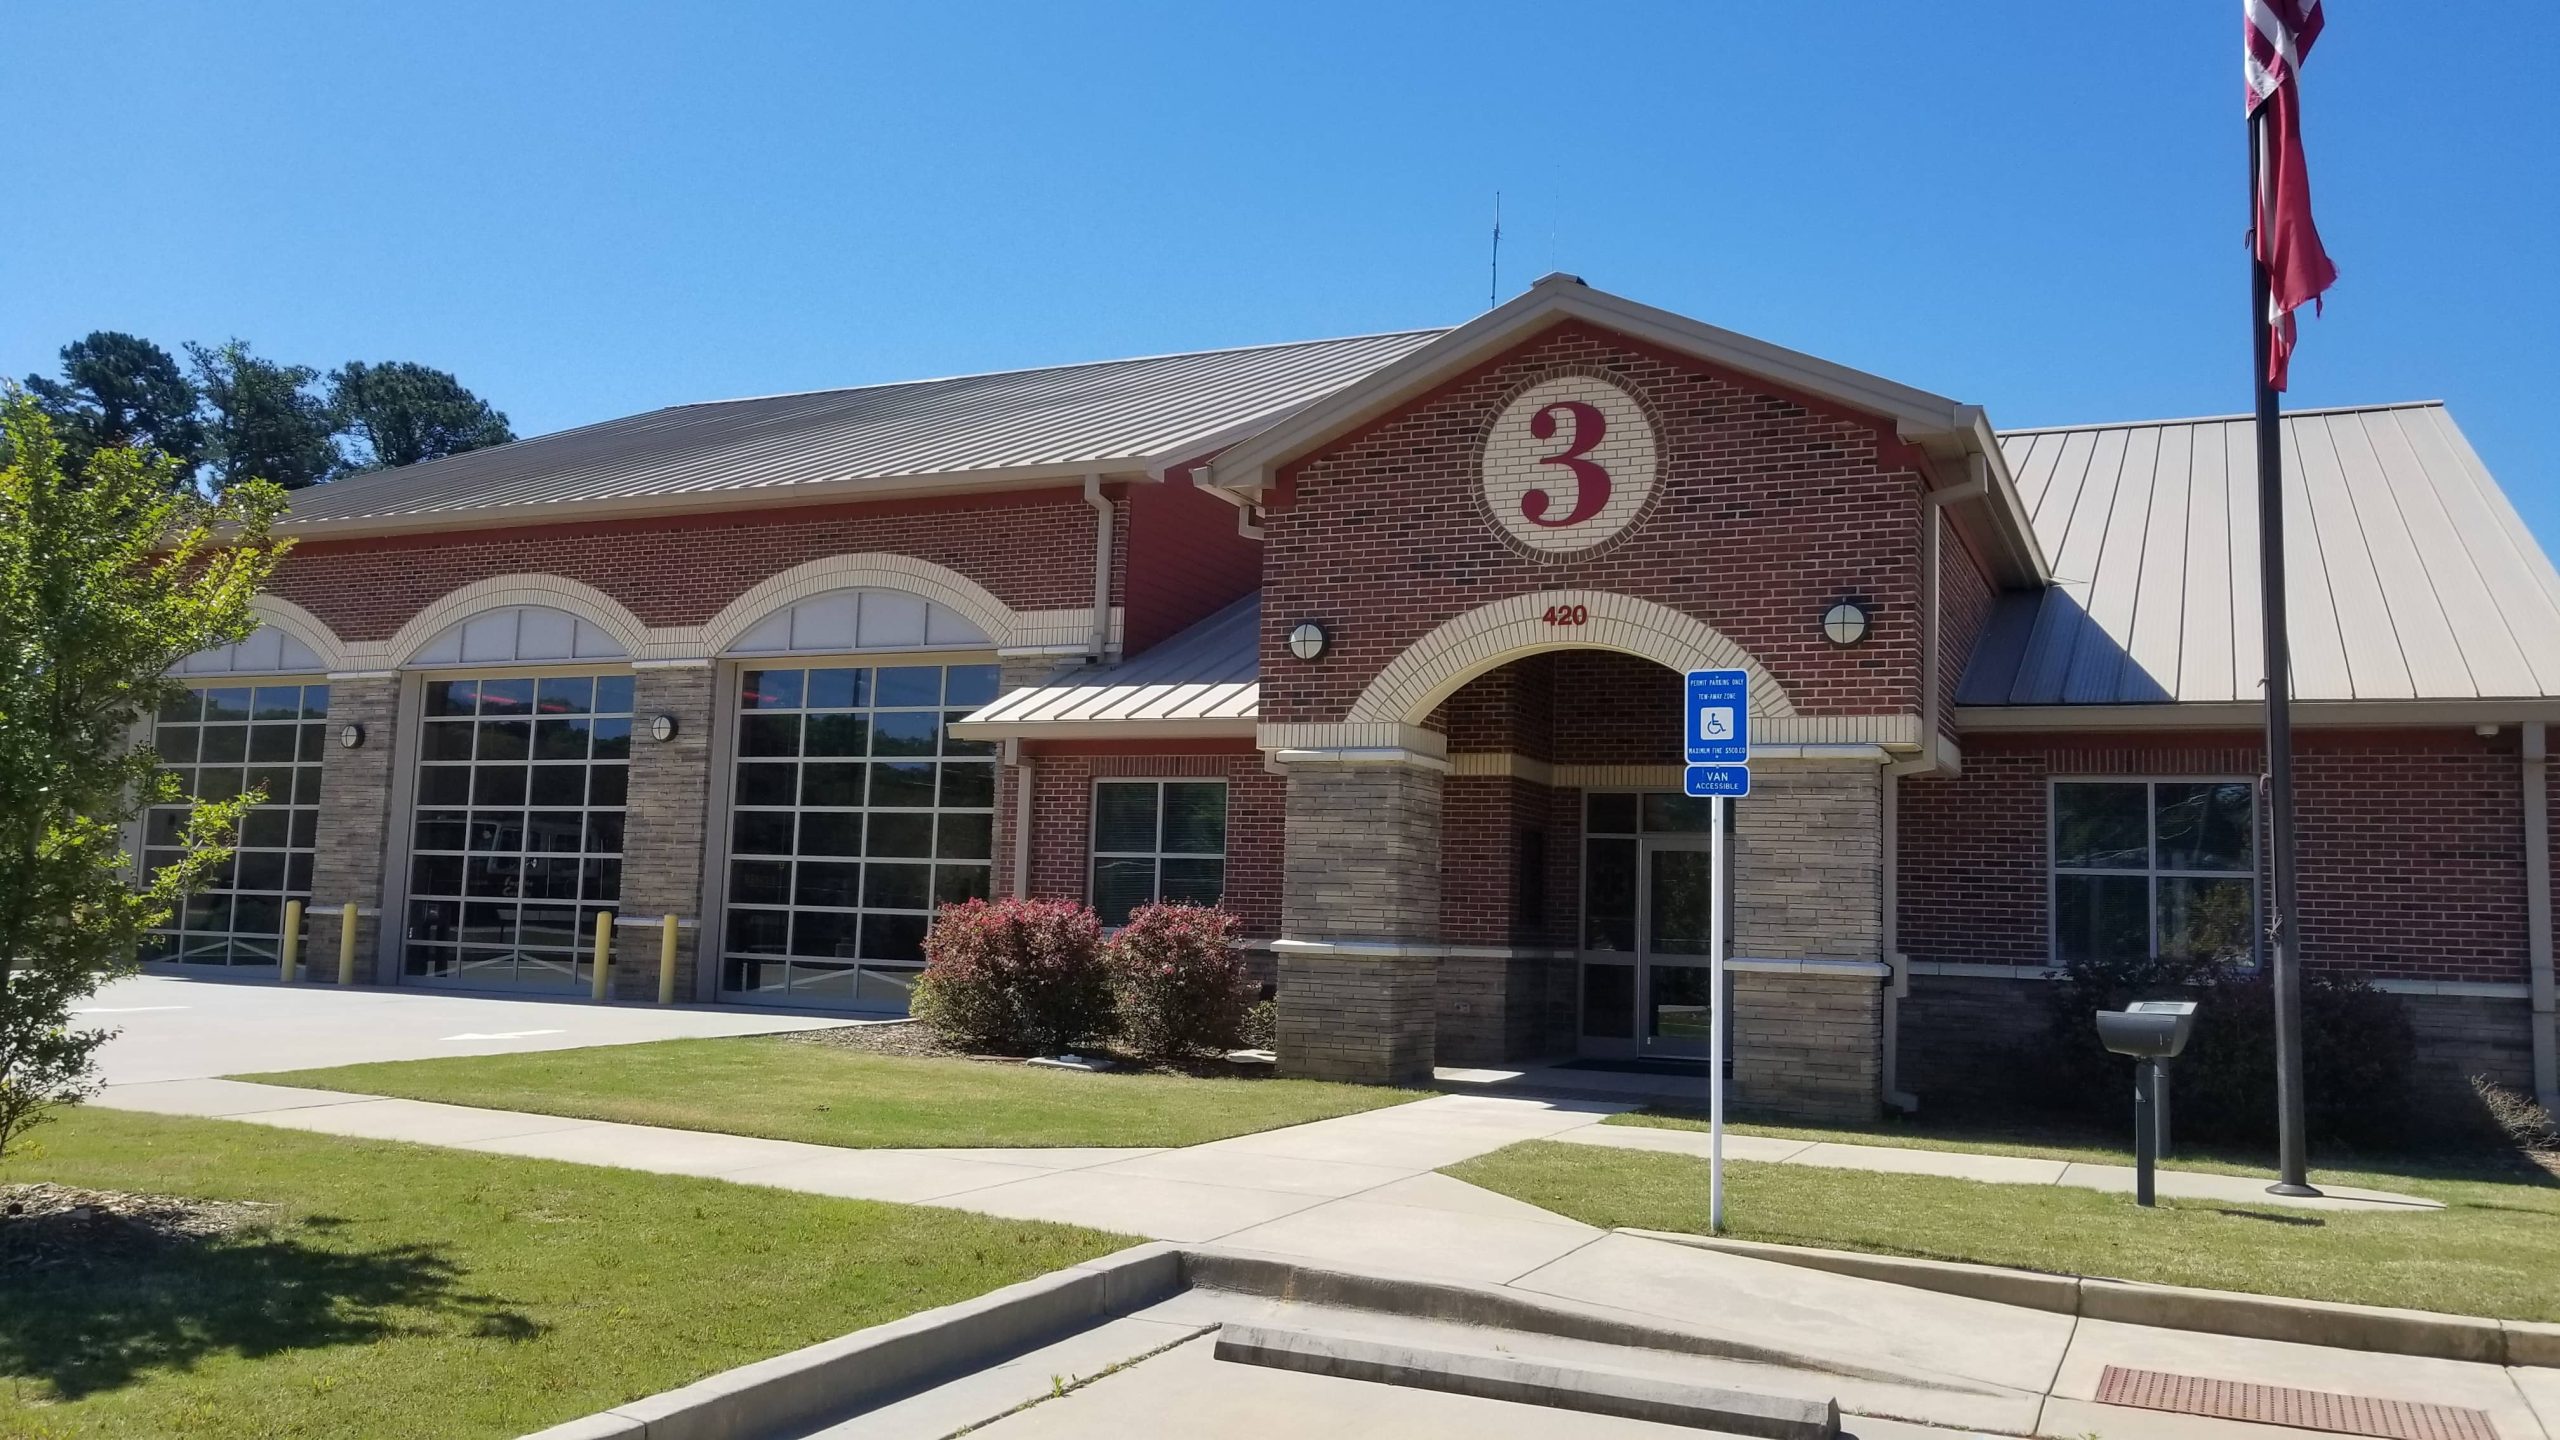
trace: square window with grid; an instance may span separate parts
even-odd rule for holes
[[[619,899],[634,683],[629,674],[578,673],[427,680],[420,720],[403,969],[411,983],[441,983],[463,988],[575,991],[591,976],[593,934],[598,916],[612,911]]]
[[[2181,957],[2250,965],[2258,953],[2254,785],[2246,780],[2082,781],[2056,781],[2052,788],[2052,875],[2053,955],[2058,962]]]
[[[996,696],[1000,674],[993,664],[912,664],[749,669],[741,672],[737,700],[721,989],[734,997],[902,1013],[923,960],[923,941],[937,907],[990,894],[995,785],[994,744],[953,737],[948,727]]]
[[[258,685],[195,687],[171,697],[154,718],[152,745],[164,769],[192,799],[221,800],[255,791],[265,796],[242,820],[235,854],[144,943],[144,961],[208,965],[276,965],[287,900],[310,898],[328,697],[326,684],[270,683]],[[190,804],[152,806],[145,813],[143,863],[151,871],[176,862]]]
[[[1137,908],[1154,901],[1180,901],[1203,905],[1218,904],[1224,891],[1227,787],[1223,780],[1108,780],[1095,783],[1091,902],[1103,926],[1121,926]]]

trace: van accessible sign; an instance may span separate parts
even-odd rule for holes
[[[1691,797],[1741,797],[1749,794],[1749,684],[1747,672],[1738,668],[1687,671],[1684,710],[1684,792]]]

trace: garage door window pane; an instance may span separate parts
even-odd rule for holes
[[[271,967],[277,961],[285,902],[311,899],[310,880],[321,788],[319,751],[302,754],[305,719],[326,715],[329,690],[325,684],[268,683],[252,686],[195,687],[172,697],[157,711],[152,742],[166,772],[185,795],[218,800],[252,792],[264,797],[242,820],[234,858],[146,942],[145,957],[194,965]],[[141,818],[147,846],[143,863],[154,868],[171,862],[191,806],[182,802],[150,807]],[[204,738],[208,732],[220,732],[209,746]]]
[[[722,988],[729,993],[866,1009],[902,1008],[935,906],[987,894],[994,801],[994,768],[979,746],[946,738],[949,697],[992,690],[994,667],[917,664],[877,667],[838,665],[746,670],[739,686],[731,801],[733,845]]]

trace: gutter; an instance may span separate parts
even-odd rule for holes
[[[1880,809],[1883,849],[1881,946],[1892,976],[1883,998],[1881,1084],[1885,1103],[1908,1113],[1919,1110],[1918,1096],[1899,1087],[1899,1024],[1901,1003],[1908,995],[1909,965],[1899,948],[1898,921],[1899,885],[1898,795],[1900,778],[1951,772],[1947,745],[1941,732],[1941,700],[1944,512],[1947,507],[1985,497],[1991,491],[1988,457],[1977,453],[1968,456],[1969,480],[1927,494],[1924,512],[1928,533],[1923,547],[1922,684],[1922,754],[1917,758],[1888,765],[1883,773]]]
[[[2548,748],[2546,723],[2534,720],[2521,725],[2523,743],[2521,771],[2525,832],[2531,1020],[2531,1053],[2536,1097],[2547,1110],[2560,1106],[2560,1036],[2555,1031],[2555,981],[2551,893],[2551,855],[2548,808]]]
[[[1114,505],[1102,492],[1102,476],[1098,473],[1087,473],[1083,480],[1083,499],[1096,511],[1095,566],[1093,601],[1093,622],[1090,649],[1092,662],[1098,665],[1106,661],[1110,637],[1111,575],[1113,554]]]

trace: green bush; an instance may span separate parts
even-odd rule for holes
[[[1160,902],[1138,908],[1105,947],[1114,978],[1121,1035],[1132,1051],[1151,1058],[1173,1059],[1204,1050],[1226,1051],[1246,1042],[1248,1015],[1260,995],[1237,947],[1237,922],[1224,908]]]
[[[944,906],[924,945],[928,964],[914,991],[912,1013],[948,1043],[970,1050],[1004,1054],[1057,1054],[1081,1042],[1107,1037],[1114,1028],[1111,975],[1102,957],[1100,927],[1092,911],[1076,903],[1006,899]]]
[[[2105,1051],[2096,1034],[2093,1013],[2143,999],[2193,999],[2199,1005],[2187,1049],[2169,1068],[2176,1135],[2210,1142],[2271,1143],[2277,1128],[2273,985],[2268,966],[2242,968],[2222,961],[2165,957],[2145,960],[2073,962],[2055,973],[2045,1051],[2049,1095],[2065,1106],[2105,1120],[2129,1116],[2133,1062]],[[2308,1134],[2314,1140],[2360,1146],[2390,1145],[2406,1139],[2408,1078],[2415,1050],[2414,1036],[2398,1001],[2357,975],[2311,967],[2302,982],[2304,1085]]]

